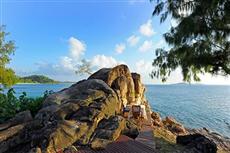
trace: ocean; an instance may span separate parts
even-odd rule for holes
[[[225,136],[230,137],[230,86],[203,85],[184,85],[179,84],[175,85],[146,85],[146,96],[153,110],[161,114],[162,118],[166,116],[171,116],[181,123],[186,127],[193,128],[200,128],[205,127],[213,131],[221,134]],[[17,95],[19,95],[24,91],[31,97],[41,96],[45,90],[49,90],[58,91],[71,85],[72,84],[66,83],[61,84],[19,84],[14,86]]]

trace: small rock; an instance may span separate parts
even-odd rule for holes
[[[130,120],[126,120],[125,128],[122,132],[122,134],[123,134],[131,138],[135,139],[139,134],[139,129],[137,125],[132,121]]]
[[[111,140],[105,139],[104,139],[97,138],[93,140],[90,146],[92,149],[97,150],[101,150],[105,149],[108,144],[112,142]]]
[[[154,120],[161,121],[161,119],[159,113],[155,112],[152,112],[151,114],[151,118]]]
[[[152,119],[152,125],[158,127],[162,127],[163,125],[163,123],[161,121],[155,120]]]
[[[173,125],[171,129],[173,133],[184,134],[186,133],[186,130],[183,125],[179,124],[174,124],[176,125]]]
[[[152,112],[151,115],[152,121],[152,125],[156,127],[162,127],[163,125],[162,120],[161,122],[161,118],[159,114],[160,113],[154,112]]]
[[[187,131],[182,124],[178,123],[174,118],[170,117],[166,117],[165,120],[162,121],[164,126],[173,133],[177,135],[183,135],[187,133]]]
[[[167,116],[164,121],[166,125],[167,124],[171,124],[170,125],[179,123],[172,117],[168,116]]]
[[[192,135],[177,136],[176,140],[177,144],[182,144],[180,145],[188,146],[190,148],[195,148],[198,152],[203,153],[216,153],[217,151],[217,146],[214,142],[210,140],[206,137],[204,135],[198,134],[190,134]]]

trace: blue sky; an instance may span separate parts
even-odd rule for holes
[[[95,70],[104,66],[109,67],[122,63],[127,64],[131,70],[142,74],[144,83],[162,83],[157,79],[150,79],[149,74],[152,68],[151,63],[155,56],[154,49],[158,47],[167,47],[161,35],[168,30],[170,25],[174,24],[170,19],[161,25],[158,17],[152,18],[151,15],[154,7],[154,3],[150,3],[149,0],[60,0],[1,0],[1,24],[7,25],[7,29],[11,34],[9,38],[15,40],[17,49],[10,65],[18,75],[43,74],[47,75],[57,80],[61,80],[76,81],[82,78],[75,75],[74,70],[81,59],[86,59],[91,62]],[[230,82],[230,78],[216,77],[205,75],[202,82],[209,84],[223,84]],[[170,78],[167,83],[172,83],[181,82],[182,78],[178,69]]]

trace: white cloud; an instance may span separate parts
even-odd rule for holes
[[[153,48],[153,41],[149,40],[151,41],[146,41],[148,40],[144,41],[142,45],[139,47],[139,51],[142,52],[147,52],[148,51],[153,50],[154,46]]]
[[[154,48],[157,49],[157,48],[168,47],[165,45],[167,45],[165,41],[163,40],[165,39],[161,39],[161,40],[157,42]]]
[[[78,39],[74,37],[70,37],[68,41],[69,43],[69,56],[65,56],[61,57],[59,63],[58,62],[57,67],[60,69],[64,69],[66,73],[67,71],[70,72],[74,72],[76,70],[76,66],[80,60],[80,58],[84,53],[86,49],[86,44],[81,41]]]
[[[171,19],[170,24],[170,29],[172,25],[172,27],[175,27],[179,24],[177,20],[175,19]]]
[[[70,57],[75,60],[79,59],[82,54],[84,54],[84,52],[86,49],[86,45],[82,42],[76,38],[72,37],[70,37],[69,40]]]
[[[137,3],[143,3],[147,1],[145,0],[129,0],[129,2],[128,0],[129,4],[133,5]]]
[[[134,46],[139,42],[140,38],[140,37],[134,35],[130,36],[127,40],[127,41],[130,46]]]
[[[63,56],[59,58],[61,59],[56,63],[44,62],[39,62],[35,63],[37,67],[37,69],[34,73],[38,74],[42,74],[54,77],[55,78],[57,78],[61,76],[64,76],[64,79],[70,78],[74,78],[76,77],[75,70],[77,69],[76,65],[79,64],[80,59],[81,57],[84,53],[86,49],[86,45],[83,42],[76,38],[72,37],[71,36],[68,40],[69,46],[69,50],[67,54],[67,56]]]
[[[199,82],[205,84],[220,85],[230,85],[230,77],[223,76],[219,75],[218,76],[209,74],[205,73],[207,74],[200,75],[201,82]]]
[[[141,34],[145,36],[150,37],[155,34],[155,33],[152,26],[152,20],[148,20],[145,24],[141,25],[139,30]]]
[[[42,62],[36,63],[36,70],[31,71],[30,74],[42,74],[51,77],[53,79],[63,81],[77,81],[82,79],[82,78],[76,75],[74,69],[72,69],[71,65],[68,65],[68,60],[65,59],[65,57],[63,61],[62,60],[62,59],[57,63]],[[63,63],[61,64],[62,61]]]
[[[46,75],[50,75],[57,74],[59,70],[60,65],[58,64],[49,63],[45,61],[39,61],[41,62],[36,62],[35,64],[37,68],[36,73],[41,73]]]
[[[60,64],[63,68],[71,71],[74,71],[75,68],[74,67],[73,60],[70,58],[66,56],[62,57],[61,56]]]
[[[120,54],[123,53],[124,49],[125,51],[126,45],[122,43],[121,44],[117,44],[115,47],[115,49],[116,53]]]
[[[147,61],[143,59],[140,60],[133,64],[133,66],[131,66],[131,68],[132,72],[136,72],[140,74],[141,76],[141,78],[143,82],[148,84],[152,83],[152,79],[151,79],[149,74],[150,74],[152,70],[152,66],[151,61]]]
[[[167,47],[168,47],[164,40],[162,38],[161,40],[155,43],[151,40],[145,40],[141,46],[139,47],[139,51],[142,52],[153,51],[158,48]]]
[[[112,57],[110,56],[100,55],[96,55],[96,57],[95,55],[91,61],[92,65],[97,67],[98,68],[106,68],[104,67],[108,68],[113,67],[120,64],[124,63],[125,62],[120,62],[116,60]]]
[[[143,72],[146,76],[147,75],[151,72],[152,68],[152,66],[151,62],[147,61],[146,61],[142,59],[142,60],[137,61],[135,64],[135,70],[139,73],[143,74]]]
[[[129,4],[133,5],[137,3],[143,3],[147,1],[145,0],[129,0],[129,2],[128,0]]]

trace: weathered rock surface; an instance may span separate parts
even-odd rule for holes
[[[151,115],[153,123],[154,135],[156,142],[157,153],[158,152],[183,153],[226,153],[230,152],[230,140],[229,138],[225,138],[222,136],[216,133],[211,132],[205,128],[203,129],[187,129],[181,124],[177,122],[174,118],[170,117],[166,117],[165,119],[161,120],[160,115],[153,111]]]
[[[0,153],[24,153],[28,152],[33,153],[47,152],[47,153],[71,151],[77,149],[73,147],[89,146],[94,149],[103,149],[108,144],[116,140],[120,135],[122,133],[135,137],[138,133],[138,129],[131,122],[131,120],[128,125],[126,119],[120,116],[123,106],[133,103],[142,103],[144,100],[144,87],[140,80],[140,75],[131,73],[126,65],[121,65],[111,69],[102,69],[90,76],[88,80],[84,80],[80,81],[68,88],[52,94],[44,101],[43,106],[35,116],[33,119],[29,111],[20,113],[14,118],[5,124],[0,124]]]
[[[209,140],[211,141],[217,146],[218,150],[219,151],[228,153],[229,151],[230,153],[230,138],[223,137],[223,136],[215,132],[212,132],[205,128],[201,129],[193,129],[189,130],[189,133],[193,135],[195,134],[199,134],[205,137]]]
[[[178,136],[176,140],[178,144],[180,144],[186,146],[191,150],[193,150],[197,152],[206,153],[216,153],[217,151],[217,146],[214,142],[203,135],[197,133],[195,134],[186,135],[182,136]]]
[[[133,81],[134,81],[135,95],[135,99],[137,104],[142,104],[143,100],[145,101],[147,101],[143,99],[145,99],[145,94],[144,96],[145,91],[145,87],[142,83],[141,81],[141,77],[140,74],[136,73],[131,73]]]
[[[152,123],[154,127],[156,126],[157,127],[163,127],[163,124],[159,113],[153,112],[151,113]]]
[[[187,134],[187,131],[182,124],[178,123],[174,118],[170,117],[166,117],[162,122],[163,122],[164,128],[165,126],[168,130],[177,135],[183,135]]]
[[[33,119],[31,114],[30,111],[24,111],[19,113],[15,116],[15,117],[7,121],[6,123],[0,124],[0,131],[5,129],[9,128],[18,124],[20,124],[31,121]]]
[[[178,135],[183,135],[188,134],[188,132],[184,127],[183,125],[177,122],[174,118],[170,117],[167,116],[166,118],[162,120],[159,113],[155,112],[152,112],[151,115],[153,127],[161,127],[166,129],[173,133],[173,134]]]
[[[120,65],[110,69],[108,68],[106,68],[102,69],[96,72],[89,77],[89,79],[100,79],[104,81],[114,90],[115,90],[118,95],[119,99],[122,101],[122,105],[125,106],[129,104],[140,104],[147,100],[145,100],[144,95],[145,88],[143,84],[141,82],[141,78],[139,74],[135,73],[131,73],[126,65]]]
[[[90,139],[95,130],[100,122],[104,119],[116,114],[120,111],[118,108],[119,102],[116,94],[104,81],[95,79],[91,79],[78,82],[70,87],[59,92],[55,93],[47,98],[44,103],[44,107],[38,112],[33,121],[28,122],[14,126],[15,127],[4,129],[6,130],[1,131],[0,152],[28,152],[33,148],[40,148],[44,152],[56,152],[71,145],[76,142],[80,145],[85,145],[89,144]],[[21,149],[22,144],[24,146]]]
[[[107,119],[103,119],[99,124],[94,133],[92,137],[91,148],[96,149],[94,150],[103,149],[107,146],[106,145],[116,140],[120,135],[125,126],[125,120],[123,117],[119,116],[111,116],[111,117]]]
[[[138,127],[138,126],[135,122],[135,121],[130,120],[126,120],[125,127],[123,131],[122,130],[122,134],[134,139],[139,135],[140,127]]]

